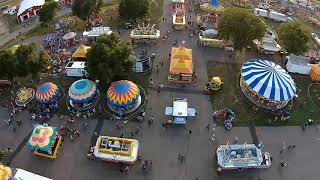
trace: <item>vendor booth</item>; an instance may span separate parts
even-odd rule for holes
[[[141,99],[140,90],[138,86],[134,83],[130,81],[126,80],[121,80],[112,83],[107,92],[107,104],[111,111],[115,113],[120,116],[123,116],[129,113],[133,112],[139,107],[141,103]]]
[[[184,30],[186,25],[186,18],[184,12],[177,12],[172,16],[173,18],[173,29],[176,30]]]
[[[257,47],[260,52],[266,54],[274,54],[280,51],[281,50],[281,46],[276,42],[276,40],[270,37],[263,37],[261,41],[259,40],[255,40],[253,41],[254,43]]]
[[[310,71],[310,76],[313,81],[320,81],[320,64],[313,64]]]
[[[131,139],[115,137],[107,136],[99,136],[96,142],[96,146],[91,147],[89,153],[87,154],[87,158],[92,159],[97,159],[108,162],[126,164],[134,164],[138,157],[139,142],[135,139]]]
[[[60,147],[62,141],[62,137],[59,134],[56,127],[40,125],[41,124],[36,124],[27,144],[27,146],[31,149],[32,149],[34,154],[48,158],[55,159],[57,155],[58,150]]]
[[[219,47],[223,47],[223,40],[218,39],[218,31],[214,29],[208,29],[204,31],[202,30],[200,31],[199,36],[200,45],[202,46]]]
[[[87,111],[92,109],[95,108],[98,103],[100,99],[100,93],[96,85],[93,81],[86,79],[82,79],[77,81],[76,81],[69,87],[67,102],[71,111],[71,109],[77,112],[82,111]]]
[[[78,60],[85,60],[87,51],[88,51],[89,48],[90,50],[90,46],[80,45],[77,49],[72,55],[72,58],[74,58]]]
[[[94,27],[89,31],[84,31],[83,34],[84,37],[91,38],[99,37],[99,36],[104,34],[109,35],[112,33],[111,28],[109,27]]]
[[[291,76],[280,66],[270,61],[259,59],[254,59],[244,63],[241,69],[240,87],[245,96],[251,101],[258,106],[268,109],[280,109],[286,106],[289,101],[295,96],[296,90],[296,86]]]
[[[165,115],[170,116],[172,116],[173,120],[168,120],[168,122],[166,123],[173,124],[186,124],[187,120],[187,117],[192,117],[196,116],[196,110],[193,108],[189,108],[188,106],[188,102],[186,98],[174,98],[173,101],[173,106],[171,107],[166,107],[165,111]]]
[[[311,67],[311,66],[308,62],[309,58],[302,56],[298,56],[293,54],[289,54],[291,55],[287,57],[288,60],[286,65],[286,69],[290,72],[292,73],[305,74],[305,75],[310,73]]]
[[[35,95],[35,92],[33,88],[21,87],[23,88],[19,88],[16,93],[15,102],[16,105],[22,107],[26,106],[26,105],[32,101]]]
[[[5,166],[1,164],[0,165],[0,174],[1,180],[52,180],[52,179],[42,176],[36,174],[22,169],[13,167]]]
[[[169,71],[168,80],[172,82],[192,82],[193,78],[193,67],[192,54],[192,50],[184,47],[180,47],[176,48],[174,47],[172,48],[171,57],[170,67]]]
[[[228,145],[222,145],[218,147],[216,151],[218,168],[217,171],[226,170],[239,169],[260,168],[269,168],[271,165],[271,158],[270,153],[266,152],[262,152],[262,150],[258,148],[255,144],[230,144],[232,145],[226,144]]]

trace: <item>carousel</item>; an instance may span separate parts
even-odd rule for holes
[[[197,16],[197,22],[200,26],[205,28],[206,29],[218,28],[217,27],[218,23],[218,19],[221,15],[221,13],[224,9],[224,7],[220,4],[219,0],[207,0],[209,1],[205,1],[200,4],[200,9],[206,13],[202,14],[201,14]]]
[[[60,91],[57,85],[51,82],[47,82],[38,87],[38,88],[36,91],[36,96],[35,94],[36,100],[41,106],[47,107],[51,109],[54,109],[58,107],[58,100],[60,96]]]
[[[86,79],[80,79],[82,80],[75,81],[70,87],[68,93],[67,103],[69,106],[69,110],[72,110],[77,112],[81,112],[90,110],[95,108],[98,103],[100,99],[100,93],[96,85],[93,81]]]
[[[56,127],[48,126],[37,124],[34,128],[28,142],[26,146],[30,148],[33,152],[34,154],[48,158],[55,159],[57,155],[58,149],[59,149],[62,142],[62,138],[59,134]]]
[[[142,99],[141,100],[140,90],[138,86],[134,83],[130,81],[126,80],[121,80],[112,83],[107,92],[107,104],[111,111],[115,113],[120,116],[126,115],[126,114],[134,112],[140,106]]]
[[[27,104],[31,102],[35,95],[35,92],[33,88],[21,87],[23,88],[18,89],[17,94],[16,92],[15,104],[18,106],[23,107],[27,105]]]
[[[253,59],[243,64],[241,71],[240,86],[242,91],[246,97],[256,105],[266,109],[272,109],[270,110],[280,109],[286,106],[291,99],[295,96],[296,92],[296,86],[291,76],[280,66],[270,61],[259,59]]]

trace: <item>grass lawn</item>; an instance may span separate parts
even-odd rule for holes
[[[235,112],[236,116],[235,125],[238,126],[245,126],[249,125],[249,120],[254,120],[255,124],[259,126],[266,126],[271,125],[269,122],[273,117],[267,111],[261,110],[254,114],[252,111],[253,104],[243,95],[238,82],[241,64],[231,64],[211,62],[208,65],[208,77],[216,76],[220,76],[224,82],[222,90],[213,93],[211,96],[212,101],[214,110],[218,110],[227,107],[231,109]],[[292,75],[295,81],[299,90],[298,91],[298,98],[293,101],[292,107],[289,111],[291,115],[291,117],[288,122],[277,122],[272,125],[280,126],[281,125],[301,125],[309,118],[316,120],[320,113],[320,105],[319,100],[320,94],[320,90],[319,86],[312,86],[310,91],[312,102],[308,97],[308,86],[311,82],[309,77],[298,75]],[[301,108],[300,106],[301,102],[303,104]]]

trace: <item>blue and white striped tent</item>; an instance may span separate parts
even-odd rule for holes
[[[241,74],[244,82],[254,91],[260,95],[270,100],[279,101],[287,101],[293,98],[296,92],[296,86],[291,76],[280,66],[270,61],[259,59],[253,59],[243,64],[241,71]]]

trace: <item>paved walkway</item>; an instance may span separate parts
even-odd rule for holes
[[[23,28],[20,24],[20,28],[19,28],[13,32],[10,33],[10,32],[2,34],[0,37],[0,46],[2,46],[13,39],[14,39],[21,34],[25,33],[36,27],[39,23],[38,19],[36,19],[35,22],[34,22],[28,26],[24,27]],[[64,8],[57,12],[57,18],[61,17],[69,13],[71,13],[71,9],[69,8]]]

